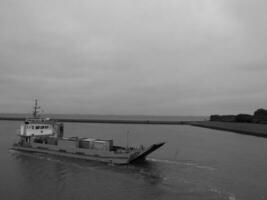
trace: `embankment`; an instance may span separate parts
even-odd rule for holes
[[[246,123],[226,122],[205,121],[199,121],[197,122],[189,122],[190,125],[207,128],[219,130],[229,131],[242,134],[250,135],[254,136],[263,137],[267,138],[267,124]]]

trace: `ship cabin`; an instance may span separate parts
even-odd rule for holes
[[[29,118],[25,120],[24,124],[21,125],[20,130],[20,136],[30,137],[35,136],[35,137],[42,136],[55,136],[57,137],[63,134],[63,124],[59,123],[56,123],[56,121],[52,120],[49,118]]]

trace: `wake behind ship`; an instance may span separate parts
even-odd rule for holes
[[[87,160],[92,160],[116,164],[128,164],[145,160],[147,155],[164,145],[164,142],[152,145],[146,148],[140,144],[140,148],[130,147],[115,146],[112,140],[107,140],[88,138],[69,137],[69,138],[64,137],[64,127],[63,123],[60,123],[55,120],[48,118],[42,118],[38,112],[40,108],[36,99],[32,118],[26,118],[24,122],[21,126],[18,134],[19,138],[19,141],[13,145],[12,149],[22,151],[43,153],[74,158],[77,158]]]

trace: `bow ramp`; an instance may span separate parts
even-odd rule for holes
[[[148,155],[156,150],[165,144],[165,142],[161,142],[161,143],[154,144],[142,151],[135,157],[130,160],[131,163],[134,162],[144,161],[147,155]]]

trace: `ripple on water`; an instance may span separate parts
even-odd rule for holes
[[[206,170],[212,171],[216,170],[216,168],[211,166],[202,165],[196,162],[190,161],[177,161],[169,160],[161,159],[149,158],[147,159],[153,162],[157,162],[169,164],[178,165],[184,165],[193,167]]]

